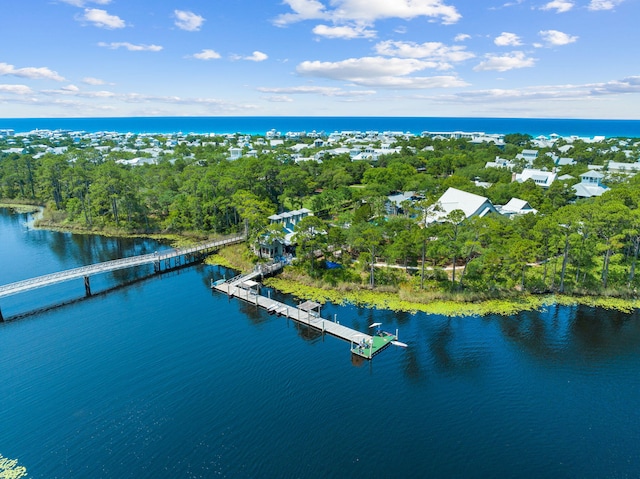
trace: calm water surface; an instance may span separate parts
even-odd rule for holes
[[[33,478],[386,477],[594,477],[640,477],[640,320],[637,314],[627,315],[580,307],[554,307],[542,312],[506,317],[447,318],[326,305],[322,314],[364,331],[376,320],[393,332],[397,327],[410,348],[386,350],[371,363],[353,364],[346,342],[322,336],[209,290],[209,279],[232,273],[213,266],[197,266],[153,277],[77,302],[85,290],[80,280],[0,300],[4,317],[14,317],[35,308],[41,313],[0,323],[0,455],[19,460]],[[0,211],[0,284],[58,270],[163,248],[154,242],[72,235],[29,229],[26,215],[11,215]],[[144,269],[92,278],[93,291],[105,290],[150,273]],[[69,303],[58,308],[46,309],[59,302]]]

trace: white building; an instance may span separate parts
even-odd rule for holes
[[[609,188],[601,184],[604,177],[602,173],[596,170],[590,170],[580,175],[581,182],[576,184],[572,187],[575,193],[578,198],[588,198],[596,196],[601,196]]]
[[[534,181],[536,185],[540,186],[544,188],[548,188],[553,182],[557,177],[557,173],[542,170],[525,168],[521,173],[514,175],[514,181],[522,183],[530,179]]]
[[[446,216],[455,210],[461,210],[464,214],[466,219],[475,216],[484,217],[486,214],[498,212],[489,199],[485,197],[450,187],[440,198],[435,204],[430,207],[427,211],[425,222],[429,223],[445,221]]]

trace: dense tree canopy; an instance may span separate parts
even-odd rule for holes
[[[401,150],[374,161],[352,161],[348,153],[323,156],[296,162],[285,147],[260,147],[255,155],[229,161],[223,138],[211,138],[199,143],[196,136],[160,156],[156,162],[135,166],[117,160],[131,159],[132,153],[113,151],[104,154],[97,145],[65,143],[68,147],[64,154],[34,154],[34,149],[0,154],[0,198],[45,204],[61,224],[83,225],[88,228],[114,228],[134,232],[181,232],[224,233],[248,228],[253,244],[268,231],[268,215],[305,206],[317,215],[300,223],[297,233],[301,262],[316,274],[322,271],[321,258],[331,258],[348,267],[358,264],[366,285],[396,284],[399,279],[374,268],[381,261],[418,274],[420,287],[483,291],[527,290],[534,291],[602,291],[613,288],[634,295],[637,280],[636,267],[640,246],[640,177],[617,177],[608,192],[593,200],[575,200],[571,186],[588,166],[624,159],[620,150],[603,143],[573,142],[567,150],[563,139],[539,153],[538,167],[553,168],[552,156],[571,156],[577,163],[558,169],[558,175],[569,174],[575,179],[555,182],[546,190],[532,181],[512,182],[512,171],[484,167],[497,156],[512,159],[524,148],[532,147],[529,135],[507,135],[502,149],[492,143],[477,144],[462,140],[419,138],[400,139]],[[464,220],[457,210],[440,223],[423,223],[425,211],[449,186],[488,197],[496,205],[506,204],[513,197],[525,200],[539,213],[510,219],[499,215]],[[396,214],[385,211],[386,195],[409,190],[416,191],[426,200],[404,205]],[[316,152],[310,141],[306,154]],[[98,146],[114,146],[106,140]]]

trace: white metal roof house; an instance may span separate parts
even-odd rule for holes
[[[524,160],[530,165],[531,165],[538,155],[538,150],[524,149],[521,153],[516,155],[516,159],[520,159]]]
[[[609,161],[607,165],[607,170],[609,174],[614,173],[630,175],[634,175],[640,171],[640,162],[630,163],[626,163],[613,161]]]
[[[536,214],[537,210],[531,207],[527,201],[517,198],[512,198],[508,203],[500,207],[497,207],[498,211],[502,214],[510,217],[516,215],[531,213]]]
[[[501,158],[498,156],[496,156],[495,161],[491,162],[486,162],[485,167],[486,168],[503,168],[511,170],[515,165],[513,161]]]
[[[581,182],[576,184],[572,187],[575,193],[578,198],[588,198],[596,196],[600,196],[609,189],[601,183],[604,176],[601,172],[593,170],[580,174]]]
[[[467,219],[473,216],[478,216],[482,217],[490,213],[496,213],[498,212],[489,199],[485,197],[450,187],[440,198],[436,203],[428,209],[425,222],[430,223],[444,221],[445,217],[455,210],[462,210]]]
[[[530,179],[534,181],[536,185],[540,186],[544,188],[548,188],[553,182],[557,177],[556,172],[551,172],[542,170],[525,168],[522,173],[514,175],[514,181],[522,183]]]

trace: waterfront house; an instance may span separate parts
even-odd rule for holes
[[[282,228],[283,238],[273,239],[266,235],[262,239],[260,243],[260,255],[274,258],[282,257],[291,252],[293,244],[292,240],[296,225],[304,218],[308,216],[313,216],[313,212],[306,208],[299,209],[269,216],[270,225],[278,225]]]

